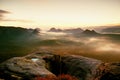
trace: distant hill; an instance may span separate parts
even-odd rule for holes
[[[4,26],[0,26],[0,41],[4,41],[17,40],[19,37],[19,40],[24,40],[34,36],[38,34],[39,32],[39,30],[37,29],[29,29],[18,27],[10,27]]]
[[[101,32],[106,33],[120,33],[120,26],[114,26],[116,27],[111,27],[103,29],[102,30]]]
[[[50,32],[61,32],[70,33],[74,33],[72,34],[76,33],[80,33],[84,31],[80,28],[68,29],[61,30],[63,29],[50,28],[52,29],[48,30]]]
[[[62,32],[62,30],[61,29],[51,28],[51,29],[47,31],[49,32]]]
[[[95,36],[100,34],[96,32],[97,31],[87,29],[81,33],[82,35],[89,36]]]
[[[74,29],[66,29],[62,32],[73,33],[80,33],[84,31],[80,28],[76,28]]]

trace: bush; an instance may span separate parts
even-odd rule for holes
[[[57,79],[58,80],[79,80],[77,78],[67,74],[62,74],[58,76]]]
[[[54,76],[49,76],[45,77],[36,77],[35,80],[56,80],[58,79]]]
[[[62,74],[56,77],[51,76],[43,77],[36,77],[35,80],[79,80],[77,78],[67,74]]]

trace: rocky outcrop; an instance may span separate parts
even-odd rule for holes
[[[69,74],[76,77],[81,80],[91,80],[93,79],[95,74],[96,74],[96,70],[98,67],[102,62],[103,61],[98,60],[85,57],[81,56],[71,55],[66,55],[62,56],[56,55],[53,59],[49,59],[46,61],[49,61],[51,65],[51,69],[52,67],[51,72],[55,73],[54,74],[64,74],[62,73],[67,74]],[[58,70],[57,73],[56,72],[55,70]],[[58,66],[55,66],[56,65]]]
[[[94,80],[120,80],[120,63],[103,63],[97,68],[95,78]]]
[[[72,55],[73,56],[66,56],[62,58],[63,61],[65,65],[65,66],[67,70],[68,68],[67,73],[73,75],[77,77],[81,80],[92,80],[94,74],[95,76],[96,72],[96,68],[101,64],[101,61],[89,58],[85,57]]]
[[[49,57],[50,56],[49,54],[45,54],[44,52],[44,56],[42,56],[43,54],[41,53],[42,54],[38,53],[37,53],[33,55],[29,55],[24,57],[15,57],[10,59],[6,61],[1,64],[0,65],[0,77],[5,79],[6,80],[14,80],[12,79],[17,80],[30,80],[35,77],[40,76],[40,77],[51,76],[56,76],[48,70],[46,68],[46,62],[41,58],[45,57]]]
[[[69,74],[76,77],[80,80],[120,80],[120,63],[105,63],[99,60],[94,59],[81,56],[75,55],[61,55],[63,56],[53,54],[49,52],[43,51],[45,52],[39,52],[35,53],[22,57],[15,57],[8,60],[0,64],[0,77],[1,79],[10,80],[32,80],[36,77],[38,76],[42,77],[51,76],[56,77],[56,75],[63,74]]]

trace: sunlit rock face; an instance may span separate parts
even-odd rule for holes
[[[24,79],[29,80],[31,80],[36,77],[38,76],[43,77],[47,76],[51,76],[55,77],[55,75],[53,73],[46,69],[46,62],[41,58],[46,57],[50,56],[48,55],[50,54],[43,54],[45,55],[38,53],[34,54],[33,56],[33,54],[25,56],[26,57],[15,57],[8,60],[0,64],[0,76],[1,78],[5,78],[5,80],[14,80],[12,79],[17,80],[26,80]],[[40,54],[41,56],[38,55]]]

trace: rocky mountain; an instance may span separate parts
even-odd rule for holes
[[[0,64],[0,77],[1,79],[10,80],[34,80],[34,78],[40,76],[38,77],[43,77],[50,76],[55,77],[59,74],[69,74],[76,77],[80,80],[120,80],[120,63],[105,63],[99,60],[94,59],[81,56],[75,55],[65,55],[59,56],[61,55],[56,55],[53,53],[45,51],[43,51],[39,52],[33,53],[23,57],[15,57],[3,62],[3,63]]]

